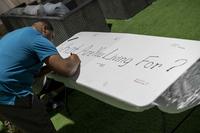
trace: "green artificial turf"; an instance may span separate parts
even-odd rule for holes
[[[157,0],[150,6],[135,16],[127,20],[108,20],[108,22],[113,24],[112,31],[113,32],[123,32],[128,33],[143,34],[159,36],[173,37],[180,38],[199,40],[200,40],[200,0]]]
[[[0,131],[4,130],[3,129],[3,124],[0,120]]]
[[[131,112],[122,110],[109,105],[99,101],[93,98],[78,91],[74,91],[69,95],[69,99],[68,105],[71,113],[70,115],[64,110],[60,111],[59,114],[62,117],[56,116],[59,113],[57,112],[51,117],[60,117],[53,120],[57,130],[58,128],[58,133],[164,133],[164,129],[168,133],[172,131],[172,130],[187,114],[190,110],[186,111],[182,113],[174,114],[167,114],[162,112],[158,109],[156,107],[146,110],[142,112]],[[193,113],[191,117],[189,117],[175,133],[196,133],[200,132],[199,124],[200,112],[200,108],[196,108],[198,109]],[[166,120],[162,119],[164,114]],[[165,123],[165,128],[163,127]]]

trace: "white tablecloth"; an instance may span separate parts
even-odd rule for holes
[[[196,63],[186,72],[172,85],[158,98],[151,104],[145,107],[140,107],[127,104],[117,100],[118,99],[112,99],[112,97],[102,96],[104,95],[97,93],[99,92],[95,92],[88,88],[77,84],[74,79],[67,78],[54,73],[50,73],[47,77],[51,78],[57,81],[61,82],[65,84],[65,86],[78,90],[91,96],[101,101],[109,104],[118,108],[120,108],[128,111],[139,112],[146,110],[155,106],[156,106],[161,110],[164,112],[171,113],[179,113],[198,105],[200,102],[200,63],[199,61]]]

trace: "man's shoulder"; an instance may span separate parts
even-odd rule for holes
[[[32,43],[34,47],[35,48],[43,50],[45,49],[45,50],[49,49],[53,49],[55,52],[56,48],[55,45],[52,43],[54,42],[52,42],[43,36],[37,36]]]
[[[14,31],[15,32],[27,31],[31,31],[34,30],[30,27],[21,27],[23,28],[19,28]]]

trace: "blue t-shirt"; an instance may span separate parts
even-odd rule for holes
[[[58,54],[58,53],[55,46],[37,30],[31,27],[25,27],[20,29],[19,29],[9,33],[2,38],[0,40],[0,104],[13,105],[15,104],[15,101],[16,97],[21,97],[29,95],[27,94],[32,94],[32,91],[31,86],[33,81],[34,75],[38,73],[44,61],[44,59],[52,55]]]

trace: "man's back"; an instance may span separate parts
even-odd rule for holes
[[[59,54],[56,48],[50,41],[54,36],[54,32],[52,24],[45,20],[40,20],[40,21],[33,23],[32,27],[26,27],[10,33],[3,37],[0,41],[0,101],[0,120],[3,121],[6,119],[13,122],[14,124],[25,132],[32,133],[37,133],[41,132],[48,133],[55,133],[56,131],[53,125],[45,108],[41,102],[38,97],[32,94],[31,84],[34,76],[40,69],[44,61],[47,65],[40,72],[37,76],[45,74],[52,70],[64,76],[72,76],[77,73],[80,67],[80,61],[79,57],[75,54],[71,54],[68,58],[63,59]]]
[[[26,28],[19,29],[12,32],[3,37],[0,41],[0,58],[1,56],[0,65],[0,95],[11,94],[17,96],[25,96],[31,93],[32,93],[32,91],[30,87],[32,83],[34,75],[37,73],[42,65],[42,62],[46,56],[47,56],[54,53],[51,52],[53,52],[57,53],[53,44],[43,37],[41,33],[31,27],[24,27]],[[42,51],[47,51],[47,53],[43,54]],[[50,47],[49,54],[48,51],[48,47]],[[11,103],[6,103],[9,104],[14,104],[13,102]],[[14,99],[10,100],[14,102]],[[1,99],[0,97],[0,103],[1,101],[2,97]]]

